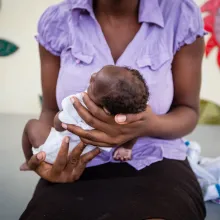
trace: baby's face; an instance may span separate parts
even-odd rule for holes
[[[90,84],[87,91],[88,95],[93,102],[99,106],[101,105],[101,101],[100,101],[102,96],[107,90],[109,83],[106,77],[107,77],[106,71],[102,71],[104,70],[102,68],[99,72],[93,73],[90,79]]]

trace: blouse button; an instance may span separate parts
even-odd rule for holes
[[[80,63],[80,60],[78,59],[77,58],[75,62],[78,64]]]

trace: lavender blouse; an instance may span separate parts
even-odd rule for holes
[[[202,36],[205,34],[199,8],[192,0],[140,0],[139,13],[139,22],[142,24],[140,29],[134,38],[127,47],[115,64],[110,51],[110,50],[102,32],[100,26],[95,17],[92,6],[92,0],[66,0],[61,3],[50,7],[46,10],[40,19],[38,26],[38,34],[37,39],[40,44],[53,54],[61,57],[61,66],[58,77],[56,95],[59,108],[61,108],[61,100],[67,96],[84,91],[87,87],[91,74],[98,70],[105,65],[112,64],[123,66],[129,66],[138,70],[142,73],[148,85],[151,94],[149,103],[153,110],[157,114],[166,114],[170,108],[174,94],[172,72],[171,68],[173,59],[175,54],[183,45],[193,43],[197,36]],[[133,159],[127,163],[139,170],[147,166],[164,158],[182,160],[186,159],[186,148],[182,139],[168,140],[164,140],[148,137],[139,138],[133,149]],[[94,166],[109,162],[116,162],[112,157],[112,153],[104,152],[90,162],[89,166]]]

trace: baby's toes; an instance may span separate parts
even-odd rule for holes
[[[115,160],[125,161],[130,160],[131,160],[132,156],[132,151],[131,149],[127,149],[122,147],[118,147],[120,148],[116,149],[116,151],[115,151],[113,156]]]
[[[20,167],[20,171],[29,171],[30,169],[27,163],[25,161]]]

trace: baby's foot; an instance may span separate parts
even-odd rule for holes
[[[22,171],[26,171],[30,170],[29,166],[28,166],[27,162],[24,162],[20,167],[21,172]]]
[[[120,147],[116,149],[113,156],[115,160],[119,160],[124,161],[131,160],[132,156],[132,151],[131,149],[127,149],[123,147]]]

